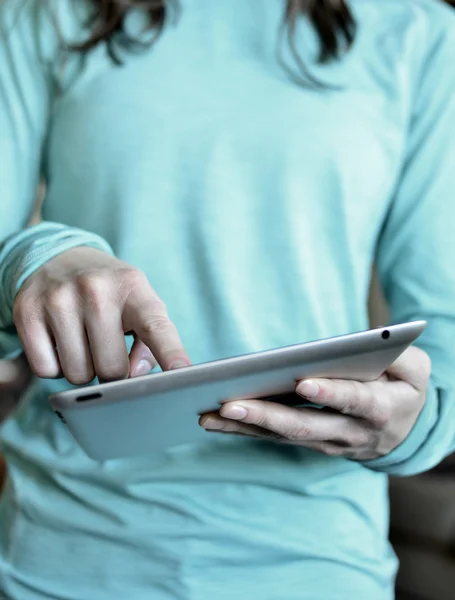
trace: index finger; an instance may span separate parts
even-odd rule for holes
[[[134,332],[139,339],[149,348],[163,370],[171,370],[189,366],[191,363],[175,326],[168,315],[164,304],[150,286],[141,286],[132,290],[128,297],[123,310],[123,321],[125,330]]]
[[[316,404],[332,409],[347,415],[368,420],[374,419],[380,409],[378,397],[379,386],[387,385],[382,382],[363,383],[352,380],[330,379],[317,378],[301,381],[296,388],[296,393]]]

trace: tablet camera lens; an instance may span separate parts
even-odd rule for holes
[[[390,335],[390,334],[389,330],[384,330],[382,333],[382,338],[385,340],[389,339]]]

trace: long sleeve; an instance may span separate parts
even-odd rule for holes
[[[415,319],[427,319],[428,327],[417,343],[432,359],[432,375],[425,405],[412,432],[404,443],[386,457],[365,463],[371,468],[397,475],[410,475],[430,469],[455,449],[455,68],[455,38],[453,27],[437,35],[422,67],[421,83],[416,90],[415,109],[411,119],[407,154],[399,184],[378,244],[377,259],[379,276],[391,311],[392,321],[399,322]]]
[[[24,280],[46,262],[61,252],[78,245],[91,245],[110,252],[109,246],[103,240],[92,234],[54,223],[44,223],[29,229],[24,229],[32,208],[41,173],[42,158],[51,116],[55,84],[52,67],[57,47],[58,38],[50,12],[50,3],[33,0],[4,0],[0,5],[0,358],[20,352],[20,345],[12,322],[12,305],[16,294]]]

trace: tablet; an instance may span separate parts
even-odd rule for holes
[[[161,372],[137,378],[73,389],[53,395],[49,400],[56,413],[88,456],[99,461],[136,456],[162,451],[172,446],[207,440],[209,434],[198,425],[199,414],[218,409],[222,403],[234,399],[259,398],[301,407],[304,400],[294,392],[297,382],[307,377],[324,377],[370,381],[379,377],[386,369],[420,334],[426,326],[425,321],[415,321],[307,343],[200,364],[173,371]]]

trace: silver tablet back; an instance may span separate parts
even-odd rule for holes
[[[293,393],[297,381],[309,377],[327,377],[367,381],[376,379],[422,332],[427,323],[419,321],[309,343],[195,366],[173,372],[159,373],[136,379],[110,383],[60,393],[50,398],[51,405],[87,454],[98,461],[158,452],[175,445],[206,440],[209,435],[198,424],[198,415],[217,409],[222,402],[235,398],[265,398],[290,404],[301,404],[303,400]]]

